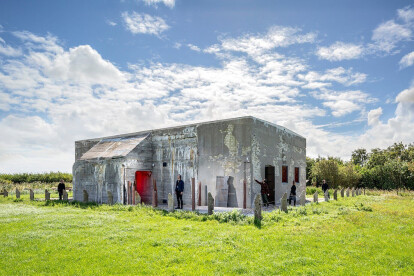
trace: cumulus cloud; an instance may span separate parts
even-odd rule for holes
[[[20,49],[16,49],[8,45],[7,46],[5,42],[0,36],[0,55],[11,56],[18,56],[22,54]]]
[[[198,52],[202,51],[201,50],[198,46],[191,44],[187,44],[188,47],[192,50]]]
[[[150,34],[154,35],[159,36],[165,31],[170,28],[165,21],[165,20],[160,17],[156,16],[152,16],[148,14],[132,12],[125,12],[121,14],[124,21],[126,29],[134,34]]]
[[[337,42],[335,42],[335,43],[328,47],[319,47],[316,53],[317,55],[320,59],[325,59],[331,61],[339,61],[344,60],[355,59],[360,58],[363,54],[363,46],[349,43]]]
[[[409,6],[406,7],[402,9],[398,9],[397,11],[398,17],[404,21],[404,22],[409,23],[412,21],[414,21],[414,9],[413,9]]]
[[[368,125],[370,126],[375,125],[379,123],[379,117],[382,115],[383,111],[381,107],[379,107],[379,108],[371,110],[368,113]]]
[[[299,79],[308,82],[301,87],[308,89],[324,88],[330,86],[331,86],[332,82],[336,82],[341,84],[345,86],[349,86],[365,82],[367,75],[363,73],[358,72],[354,72],[352,68],[346,69],[342,67],[338,67],[336,68],[328,69],[323,73],[313,71],[309,71],[305,74],[298,74]]]
[[[396,50],[398,44],[403,41],[408,41],[412,39],[413,35],[413,31],[414,9],[409,6],[402,9],[397,10],[397,18],[389,20],[378,25],[372,32],[371,41],[359,44],[349,43],[338,41],[329,46],[323,46],[318,48],[315,54],[321,59],[332,61],[339,61],[344,60],[357,59],[367,55],[378,54],[394,54],[399,51]]]
[[[411,66],[414,64],[414,51],[410,53],[409,53],[402,57],[402,58],[399,63],[401,69],[404,68]]]
[[[252,56],[258,56],[277,47],[286,47],[293,44],[312,43],[316,40],[316,34],[311,32],[303,34],[299,28],[286,27],[282,26],[274,26],[270,28],[266,34],[250,34],[236,38],[222,38],[219,44],[213,45],[205,49],[205,52],[218,54],[223,51],[232,52],[242,52]]]
[[[371,46],[374,48],[388,53],[392,51],[400,41],[408,40],[412,37],[412,32],[409,27],[402,24],[398,24],[393,20],[389,20],[389,21],[382,23],[373,31],[372,40],[376,43]]]
[[[269,39],[269,33],[223,39],[214,46],[220,54],[214,55],[221,60],[218,67],[194,66],[172,63],[131,64],[127,70],[121,70],[89,45],[80,45],[69,49],[62,46],[57,38],[51,35],[40,36],[25,32],[14,33],[22,42],[21,46],[24,56],[6,56],[0,68],[0,108],[8,113],[0,119],[0,167],[7,171],[27,170],[40,171],[64,169],[69,171],[73,162],[74,140],[83,139],[202,121],[249,115],[256,116],[284,126],[307,137],[308,151],[309,156],[333,154],[344,157],[352,151],[356,140],[362,139],[361,145],[377,145],[371,139],[375,132],[373,125],[366,137],[345,135],[331,132],[313,123],[314,118],[327,115],[329,110],[336,118],[365,108],[376,100],[360,90],[346,88],[344,92],[330,87],[348,87],[365,81],[366,75],[349,68],[338,67],[320,71],[312,70],[307,61],[296,57],[285,56],[277,52],[277,48],[290,43],[298,44],[313,41],[310,35],[295,31],[291,37]],[[239,56],[241,48],[225,44],[231,40],[235,46],[249,38],[269,40],[273,46],[265,45],[259,50],[262,54],[258,55],[255,49],[249,49]],[[397,121],[402,129],[408,111],[406,93],[401,93]],[[310,103],[305,85],[317,85],[321,87],[311,93],[317,103]],[[277,31],[283,27],[272,28],[272,36]]]
[[[353,91],[336,91],[324,90],[320,92],[313,92],[311,93],[315,98],[323,101],[323,105],[331,109],[333,116],[338,117],[351,113],[355,111],[362,111],[364,104],[369,103],[377,101],[366,93],[357,90]]]
[[[166,6],[170,8],[174,8],[175,4],[175,0],[141,0],[144,2],[148,5],[157,7],[158,5],[158,4],[162,3]]]
[[[396,100],[397,102],[402,103],[414,104],[414,87],[410,87],[412,88],[406,89],[404,90],[397,95]]]

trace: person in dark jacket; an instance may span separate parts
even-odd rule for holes
[[[178,175],[176,183],[176,187],[175,190],[177,198],[178,207],[175,209],[183,209],[183,199],[182,199],[184,188],[184,183],[181,179],[181,175]]]
[[[61,179],[59,184],[58,185],[59,200],[62,200],[63,198],[63,191],[65,190],[65,186],[64,181],[65,180]]]
[[[289,198],[289,205],[291,205],[291,201],[293,200],[294,202],[294,206],[296,206],[296,189],[295,180],[294,182],[293,180],[292,185]]]
[[[270,196],[269,189],[267,182],[266,178],[265,180],[264,178],[262,182],[261,182],[255,179],[256,182],[260,185],[261,185],[261,193],[262,199],[264,206],[268,207],[269,205],[268,196]]]
[[[323,179],[322,189],[325,194],[326,190],[330,189],[329,188],[328,184],[327,184],[325,179]]]

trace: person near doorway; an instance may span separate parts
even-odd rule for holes
[[[175,193],[176,191],[177,201],[178,205],[176,209],[183,209],[183,199],[184,183],[181,179],[181,175],[178,175],[176,183]]]
[[[268,196],[270,196],[268,184],[266,179],[262,179],[264,180],[261,182],[255,179],[256,182],[260,185],[261,185],[261,194],[263,203],[265,207],[268,207],[269,205]]]
[[[329,188],[328,184],[327,184],[325,179],[323,179],[322,183],[323,181],[322,188],[324,195]],[[328,192],[328,196],[329,198],[329,194]]]
[[[59,184],[58,185],[59,200],[62,200],[63,198],[63,191],[65,190],[65,186],[64,181],[65,180],[61,179]]]
[[[289,198],[289,204],[290,206],[293,199],[294,205],[295,207],[296,205],[296,189],[295,180],[294,182],[293,180],[292,185]]]

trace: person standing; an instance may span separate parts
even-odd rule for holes
[[[289,198],[289,205],[291,205],[291,201],[293,200],[294,204],[295,207],[296,205],[296,189],[295,180],[294,182],[293,180],[292,185]]]
[[[265,180],[264,178],[262,182],[261,182],[255,179],[256,182],[260,185],[261,185],[261,193],[262,199],[264,206],[268,207],[269,205],[268,196],[270,196],[269,189],[267,182],[266,178]]]
[[[183,209],[183,197],[182,199],[184,188],[184,183],[181,179],[181,175],[179,174],[177,178],[175,192],[176,192],[178,207],[175,209]]]
[[[322,189],[324,194],[326,193],[326,192],[329,188],[328,184],[327,184],[325,179],[323,179]],[[330,197],[328,192],[328,199]]]
[[[63,191],[65,190],[65,186],[64,181],[65,180],[61,179],[59,184],[58,185],[59,200],[62,200],[63,198]]]
[[[323,179],[322,189],[325,194],[326,190],[330,189],[329,188],[328,184],[327,184],[325,179]]]

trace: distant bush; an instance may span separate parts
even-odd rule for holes
[[[36,183],[34,182],[50,183],[59,182],[61,178],[62,179],[66,182],[72,182],[72,174],[68,173],[58,172],[51,172],[47,173],[29,173],[7,174],[0,174],[0,183],[8,184],[15,183]]]
[[[308,195],[312,195],[316,192],[318,192],[318,196],[319,195],[323,196],[323,192],[321,188],[319,187],[308,186],[307,188],[306,186],[306,194]]]
[[[360,187],[372,189],[376,188],[382,190],[405,189],[414,190],[414,144],[405,145],[401,143],[397,143],[385,149],[373,148],[370,152],[365,149],[357,149],[352,152],[352,159],[346,163],[339,158],[332,157],[324,158],[319,157],[315,159],[307,157],[306,161],[307,165],[306,172],[307,173],[308,185],[320,186],[325,178],[330,189],[341,187]]]

